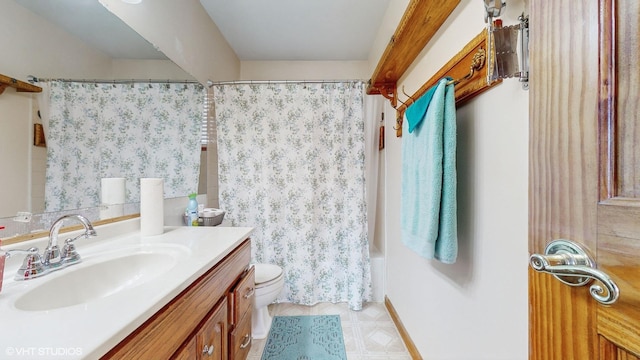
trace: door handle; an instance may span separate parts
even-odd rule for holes
[[[619,297],[619,289],[613,280],[605,273],[597,269],[595,263],[585,250],[577,243],[567,240],[553,240],[546,246],[544,255],[538,254],[533,254],[530,258],[530,264],[533,269],[537,271],[551,274],[559,280],[564,283],[571,286],[583,286],[589,284],[592,280],[596,280],[604,286],[606,290],[598,283],[590,285],[590,291],[591,295],[594,299],[602,304],[607,305],[615,303]]]

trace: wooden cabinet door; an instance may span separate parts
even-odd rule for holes
[[[640,65],[640,8],[637,0],[558,1],[530,0],[531,59],[530,91],[529,253],[541,253],[548,242],[555,239],[568,239],[580,244],[594,256],[598,269],[609,275],[619,287],[620,295],[618,301],[610,305],[599,304],[590,296],[589,287],[569,287],[547,274],[529,271],[530,359],[548,360],[552,359],[631,360],[640,358]]]
[[[251,313],[248,313],[238,322],[229,337],[229,360],[245,360],[247,357],[252,345],[251,322]]]
[[[250,315],[254,304],[255,288],[255,269],[252,265],[243,275],[241,279],[232,290],[229,295],[229,307],[230,311],[229,320],[232,325],[237,325],[246,314]]]
[[[192,337],[189,341],[180,348],[171,358],[173,360],[193,360],[198,359],[198,350],[195,337]]]
[[[246,271],[238,282],[232,289],[229,295],[229,321],[232,327],[229,339],[229,360],[245,360],[251,347],[252,339],[251,326],[251,322],[255,293],[255,268],[252,266]]]
[[[196,342],[199,355],[199,359],[212,360],[227,360],[227,356],[228,352],[227,347],[228,334],[227,323],[227,301],[225,297],[215,308],[205,321],[196,334]]]

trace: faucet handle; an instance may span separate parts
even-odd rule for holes
[[[60,266],[61,258],[60,251],[58,245],[54,245],[46,248],[43,253],[42,260],[45,266],[53,268]]]
[[[45,268],[42,263],[41,257],[38,252],[38,248],[33,247],[26,250],[22,249],[18,249],[10,250],[6,252],[7,257],[11,257],[15,254],[21,254],[25,253],[27,254],[23,261],[23,263],[16,273],[15,280],[25,280],[35,278],[39,276],[44,275],[46,272]]]
[[[38,254],[38,250],[39,251],[37,247],[32,247],[28,249],[14,249],[6,251],[6,257],[9,258],[13,256],[15,255],[13,254],[21,254],[34,255]]]
[[[75,247],[74,241],[78,239],[80,236],[79,237],[66,239],[61,253],[61,257],[62,261],[67,265],[69,265],[80,262],[81,258]]]

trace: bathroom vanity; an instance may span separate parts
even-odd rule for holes
[[[146,358],[151,354],[153,358],[164,359],[245,359],[251,346],[251,321],[252,299],[254,291],[254,269],[248,267],[250,259],[250,241],[248,238],[222,260],[154,315],[102,358],[107,359],[129,359]]]
[[[166,227],[162,235],[143,237],[139,235],[139,218],[124,223],[96,227],[98,237],[76,241],[83,262],[32,280],[16,281],[12,278],[22,259],[10,258],[5,269],[4,284],[0,297],[0,332],[3,336],[0,354],[41,356],[52,355],[67,359],[245,359],[251,346],[251,313],[253,309],[254,271],[249,265],[251,254],[249,237],[252,228],[210,227]],[[46,238],[13,245],[8,248],[42,247]]]

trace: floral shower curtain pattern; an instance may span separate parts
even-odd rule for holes
[[[45,195],[45,210],[50,211],[93,207],[100,203],[100,179],[107,177],[126,177],[126,202],[139,202],[139,177],[164,177],[164,197],[179,197],[197,191],[200,166],[200,129],[202,121],[205,92],[203,86],[196,84],[142,83],[124,84],[51,81],[50,87],[49,130],[47,136],[47,161]]]
[[[358,310],[371,298],[371,281],[367,232],[367,215],[365,199],[364,156],[363,81],[337,83],[293,83],[216,85],[214,92],[218,139],[220,207],[226,211],[226,217],[233,225],[254,227],[252,257],[254,262],[278,264],[285,270],[285,287],[277,301],[310,305],[320,302],[348,302],[351,309]]]

